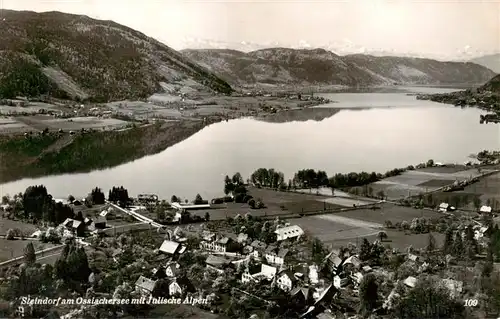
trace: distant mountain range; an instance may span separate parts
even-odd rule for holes
[[[232,84],[240,86],[259,84],[292,85],[342,85],[351,86],[414,85],[459,85],[467,84],[474,85],[483,84],[495,76],[494,72],[483,66],[468,62],[443,62],[431,59],[387,56],[383,57],[361,54],[356,54],[341,56],[324,49],[305,49],[272,48],[253,51],[247,53],[235,50],[225,49],[187,49],[181,51],[184,55],[213,72]]]
[[[486,67],[498,74],[500,74],[500,54],[493,54],[491,55],[487,55],[470,60],[470,62],[476,63]]]
[[[2,18],[0,25],[0,97],[29,96],[50,95],[63,98],[88,99],[100,102],[117,100],[145,98],[161,90],[164,82],[171,86],[186,87],[230,93],[232,87],[209,71],[167,46],[137,31],[111,21],[104,21],[92,19],[86,16],[54,12],[38,13],[27,11],[0,10]]]

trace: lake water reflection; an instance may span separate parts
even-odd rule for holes
[[[320,106],[336,108],[338,112],[322,112],[319,118],[317,113],[312,112],[311,117],[317,120],[284,122],[279,120],[261,121],[247,118],[218,123],[205,128],[196,134],[156,155],[150,156],[110,169],[82,174],[72,174],[20,180],[2,185],[0,189],[1,194],[23,192],[28,185],[45,184],[50,193],[57,197],[65,197],[70,193],[76,196],[83,196],[97,185],[106,191],[114,185],[124,185],[132,196],[138,193],[154,193],[167,200],[174,194],[191,200],[198,193],[207,198],[221,195],[223,188],[223,177],[239,171],[245,178],[259,167],[274,168],[283,172],[290,179],[297,170],[305,168],[323,169],[329,174],[366,170],[379,172],[425,161],[431,158],[439,162],[465,162],[470,154],[485,149],[500,148],[500,125],[479,123],[480,110],[472,108],[460,109],[453,106],[418,100],[404,92],[399,93],[343,93],[323,95],[338,103]],[[409,92],[430,92],[429,88],[409,88]],[[433,89],[432,92],[447,92],[451,89]]]

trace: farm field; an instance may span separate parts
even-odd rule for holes
[[[40,131],[46,128],[53,131],[61,129],[64,130],[73,130],[75,131],[83,129],[107,129],[105,130],[118,129],[127,126],[128,122],[116,119],[109,118],[87,117],[77,117],[65,119],[58,118],[48,115],[34,115],[30,116],[23,116],[5,117],[0,119],[0,133],[6,134],[21,133],[32,131]]]
[[[400,206],[388,203],[379,204],[380,209],[369,209],[371,208],[351,210],[343,212],[335,213],[336,216],[346,217],[370,222],[383,224],[386,220],[390,220],[392,223],[405,221],[410,221],[414,218],[420,217],[429,218],[438,218],[444,216],[436,211],[424,210],[420,210],[409,207]]]
[[[393,200],[397,200],[407,196],[415,195],[426,192],[433,191],[450,184],[456,181],[478,176],[481,174],[477,168],[471,169],[467,169],[463,166],[457,166],[453,167],[433,167],[416,170],[407,171],[397,176],[390,177],[380,181],[370,184],[374,194],[382,190],[389,199]],[[488,172],[488,169],[482,169],[482,173]]]
[[[271,215],[288,215],[299,214],[303,212],[307,212],[344,208],[344,206],[323,201],[330,198],[325,196],[287,192],[281,192],[267,189],[252,187],[248,187],[249,193],[253,198],[262,200],[266,207],[262,209],[251,209],[248,204],[238,203],[226,203],[218,205],[212,205],[212,208],[207,210],[190,210],[191,215],[196,215],[203,217],[207,211],[210,215],[211,220],[220,220],[229,217],[234,217],[239,214],[243,215],[250,212],[252,215],[261,217]]]
[[[354,198],[338,197],[334,197],[332,198],[328,198],[321,200],[327,203],[336,205],[344,207],[350,207],[366,205],[377,203],[380,200],[360,199]]]
[[[35,251],[46,249],[54,246],[53,244],[43,243],[39,241],[35,240],[12,240],[0,239],[0,262],[8,260],[12,258],[23,256],[24,249],[29,242],[32,242],[35,248]]]
[[[343,240],[356,241],[356,238],[366,237],[371,235],[376,236],[380,230],[376,228],[369,228],[367,223],[346,218],[342,219],[336,218],[336,215],[322,215],[318,216],[313,216],[287,220],[289,223],[298,225],[313,236],[316,237],[325,243],[330,245],[339,240]],[[372,224],[371,226],[376,226]]]

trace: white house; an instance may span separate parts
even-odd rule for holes
[[[168,240],[165,240],[160,247],[159,250],[160,251],[167,254],[173,255],[178,252],[180,251],[180,243]]]
[[[284,291],[291,291],[295,286],[298,280],[295,276],[291,271],[285,270],[280,273],[277,278],[276,283],[279,288]]]
[[[282,227],[275,230],[275,232],[277,236],[277,241],[281,241],[286,240],[292,238],[298,238],[304,234],[304,231],[297,225],[292,225],[290,226]]]
[[[411,276],[410,276],[406,278],[403,283],[407,286],[411,288],[414,288],[417,282],[417,279],[415,277]]]
[[[180,296],[184,294],[186,292],[194,292],[195,290],[192,284],[187,278],[183,277],[179,278],[176,278],[170,282],[169,287],[169,295],[172,296]]]
[[[167,277],[172,278],[176,277],[179,274],[180,270],[180,266],[178,263],[174,262],[171,262],[167,264],[165,268],[165,273]]]
[[[491,214],[492,210],[492,207],[488,206],[482,206],[479,211],[479,213],[484,214]]]
[[[270,281],[273,280],[276,275],[277,271],[278,270],[274,267],[267,265],[263,264],[262,263],[261,268],[259,272],[258,269],[246,270],[242,275],[242,279],[240,280],[244,283],[249,282],[258,282],[265,279]]]
[[[267,262],[268,263],[282,266],[284,264],[289,251],[288,249],[283,249],[283,248],[278,250],[275,246],[270,246],[266,252],[265,254],[265,258]]]
[[[334,277],[334,281],[333,285],[337,288],[339,289],[348,285],[349,283],[349,278],[344,275],[342,276],[337,275]]]
[[[208,240],[203,240],[200,244],[200,248],[203,249],[218,252],[226,252],[227,248],[227,246],[231,243],[232,239],[228,237],[223,237],[216,240],[213,236],[212,238],[214,239]]]

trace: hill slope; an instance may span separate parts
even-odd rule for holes
[[[9,97],[17,95],[34,96],[42,94],[49,94],[59,97],[72,97],[102,101],[144,98],[161,90],[160,82],[206,88],[225,93],[230,93],[231,89],[227,83],[171,48],[137,31],[110,21],[100,21],[84,16],[56,12],[34,13],[36,12],[3,10],[2,15],[5,19],[0,22],[0,97]]]
[[[195,50],[183,50],[182,53],[232,83],[239,85],[243,85],[259,83],[309,85],[313,84],[359,86],[364,86],[402,84],[419,84],[426,85],[449,84],[473,84],[484,83],[496,74],[490,70],[477,64],[456,62],[443,62],[427,59],[400,57],[378,57],[367,55],[355,55],[339,56],[323,49],[301,50],[282,48],[271,48],[245,53],[233,50],[219,50],[215,49]]]
[[[491,92],[495,94],[500,95],[500,75],[497,75],[489,81],[484,85],[479,88],[478,91],[483,92]]]
[[[488,55],[476,58],[469,61],[486,67],[490,69],[495,72],[500,74],[500,54],[491,54],[493,55]]]

